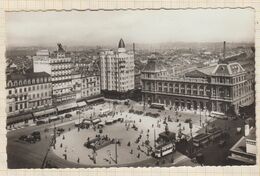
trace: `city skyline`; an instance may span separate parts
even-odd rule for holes
[[[174,11],[164,10],[126,11],[90,11],[54,12],[10,12],[6,13],[6,30],[7,32],[6,43],[8,47],[17,46],[51,46],[58,42],[68,46],[85,45],[90,46],[101,45],[110,45],[117,42],[120,38],[124,39],[126,43],[148,43],[153,44],[160,43],[189,42],[219,42],[226,41],[238,43],[243,42],[249,43],[254,42],[254,10],[249,8],[247,9],[208,9],[172,10]],[[104,17],[110,19],[104,21]],[[189,32],[193,28],[193,32]]]

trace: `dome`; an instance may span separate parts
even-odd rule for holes
[[[118,45],[118,48],[125,48],[125,44],[122,38],[121,38]]]

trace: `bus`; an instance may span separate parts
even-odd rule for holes
[[[227,120],[228,118],[225,114],[220,112],[212,111],[210,114],[210,116],[214,118]]]
[[[151,108],[163,110],[165,110],[165,106],[166,105],[157,103],[153,103],[150,105],[150,109]]]
[[[173,153],[175,150],[175,144],[171,142],[167,143],[165,143],[155,147],[155,150],[153,154],[155,158],[160,158],[169,154]]]

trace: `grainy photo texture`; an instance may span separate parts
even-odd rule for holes
[[[140,10],[43,12],[6,12],[6,117],[8,169],[24,168],[80,168],[103,167],[148,167],[256,165],[255,89],[254,10],[250,8],[243,9],[197,9],[175,10]]]

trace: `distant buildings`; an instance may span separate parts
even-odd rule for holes
[[[7,78],[6,88],[7,94],[7,103],[6,110],[8,118],[7,122],[10,123],[14,121],[19,121],[20,119],[19,115],[22,115],[28,112],[33,110],[37,111],[43,108],[47,108],[52,106],[52,90],[51,77],[48,73],[44,72],[39,72],[37,73],[33,73],[21,75],[13,74],[8,75]],[[23,117],[26,118],[26,116]]]
[[[126,51],[124,42],[122,39],[119,41],[118,50],[116,51],[102,51],[100,54],[101,79],[101,89],[105,91],[112,91],[119,92],[123,93],[134,89],[134,57],[133,53],[129,52]]]
[[[154,102],[174,106],[179,109],[202,110],[215,111],[225,113],[238,113],[239,106],[254,103],[254,79],[246,79],[246,73],[240,64],[236,63],[224,64],[224,63],[198,69],[189,72],[184,75],[184,77],[177,77],[169,76],[165,68],[154,58],[153,58],[148,61],[148,63],[142,72],[141,81],[142,79],[142,85],[143,101],[150,103]]]

